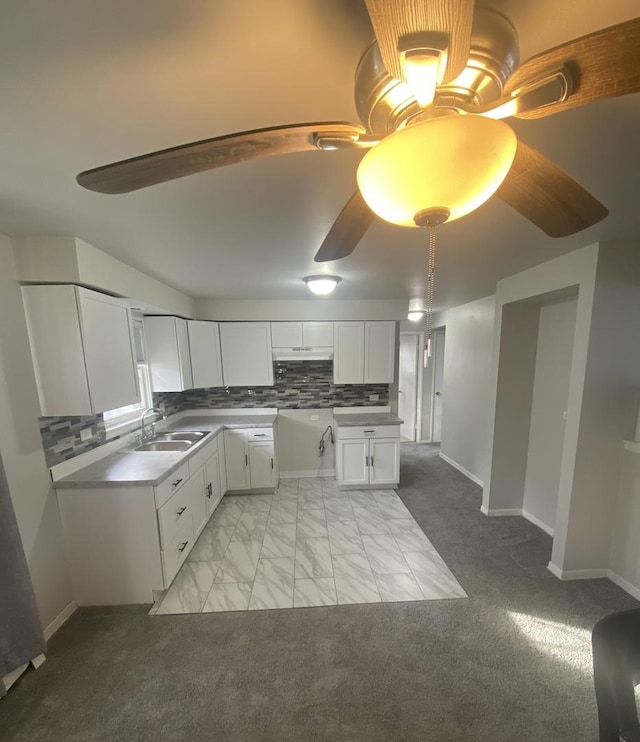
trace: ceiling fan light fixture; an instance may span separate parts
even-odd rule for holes
[[[425,301],[419,297],[414,297],[409,300],[409,305],[407,319],[413,322],[417,322],[424,318],[427,311]]]
[[[489,199],[502,183],[513,163],[517,146],[517,139],[512,129],[504,122],[476,115],[454,115],[414,123],[392,134],[366,153],[358,166],[357,179],[362,196],[372,211],[384,220],[402,226],[416,227],[415,217],[421,213],[436,208],[450,211],[448,221],[453,221],[473,211]]]
[[[340,277],[328,275],[313,275],[304,277],[303,280],[311,292],[319,296],[325,296],[331,294],[341,279]]]
[[[437,85],[443,81],[447,63],[447,50],[448,40],[446,34],[436,33],[416,33],[402,36],[398,42],[398,49],[400,56],[400,63],[406,81],[421,108],[425,108],[431,105],[434,99]]]

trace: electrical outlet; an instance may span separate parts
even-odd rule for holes
[[[86,442],[92,438],[92,428],[90,427],[84,429],[80,431],[80,438],[82,442]]]
[[[379,401],[379,394],[373,394],[369,395],[369,400],[372,401]]]
[[[318,421],[319,419],[319,415],[317,414],[313,414],[310,416],[310,420],[313,421]]]

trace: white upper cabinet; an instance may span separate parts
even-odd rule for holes
[[[193,388],[193,383],[187,324],[186,320],[172,316],[149,316],[144,318],[144,334],[152,388],[153,392],[174,392]]]
[[[396,323],[392,321],[334,322],[334,384],[390,383],[394,382],[394,375],[396,351]]]
[[[197,389],[223,386],[222,365],[221,360],[219,330],[218,324],[214,322],[188,320],[187,324],[192,372],[193,387]]]
[[[361,321],[351,322],[334,322],[334,384],[364,384],[364,351],[365,323]]]
[[[271,328],[269,322],[224,322],[219,324],[224,385],[229,386],[273,386],[273,366],[271,346]]]
[[[315,321],[308,322],[271,322],[271,331],[272,347],[277,348],[306,347],[331,347],[333,343],[333,322]]]
[[[90,415],[135,403],[140,400],[130,311],[127,305],[119,299],[73,285],[33,285],[22,289],[42,416],[71,416]]]
[[[365,348],[364,383],[392,383],[394,379],[394,374],[396,354],[396,323],[392,321],[372,321],[365,323]]]

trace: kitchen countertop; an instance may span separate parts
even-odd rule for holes
[[[104,488],[130,486],[154,486],[159,484],[192,456],[214,439],[223,429],[272,427],[278,416],[273,414],[257,415],[234,415],[188,416],[164,429],[170,431],[192,430],[207,431],[211,433],[186,451],[139,452],[128,446],[55,482],[53,486],[57,489]]]
[[[398,425],[405,422],[395,414],[391,413],[368,413],[364,411],[361,413],[345,413],[347,414],[334,413],[334,420],[337,427],[372,425],[376,426],[381,425]]]

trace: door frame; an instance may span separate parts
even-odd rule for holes
[[[424,332],[411,330],[405,331],[401,330],[400,335],[412,335],[417,336],[416,381],[415,387],[416,395],[415,428],[415,442],[419,443],[423,442],[421,434],[423,410],[422,398],[424,378],[424,370],[422,361],[424,352]],[[398,372],[398,380],[399,378],[399,370]]]
[[[433,370],[431,376],[431,391],[430,395],[431,405],[431,410],[429,430],[429,442],[433,442],[434,438],[434,424],[435,416],[434,412],[436,399],[436,375],[435,371],[437,362],[436,355],[439,347],[435,337],[437,335],[441,335],[444,339],[446,344],[446,329],[444,326],[433,329],[433,351],[432,358]],[[444,356],[442,359],[444,371]],[[442,349],[442,353],[444,353],[444,349]]]

